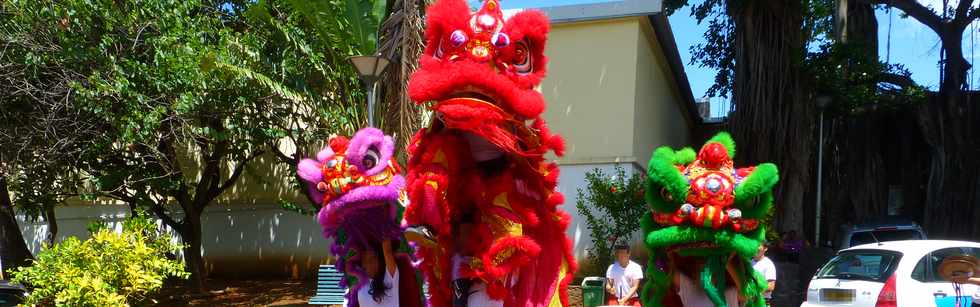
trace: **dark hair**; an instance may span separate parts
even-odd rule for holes
[[[375,276],[371,276],[371,282],[369,286],[370,287],[368,292],[372,297],[375,302],[381,303],[390,288],[389,286],[385,284],[385,277],[387,273],[387,265],[381,244],[373,244],[373,250],[378,260],[379,267]],[[393,248],[395,248],[395,242],[393,242]]]
[[[624,250],[628,252],[630,251],[630,247],[628,245],[624,244],[616,244],[614,248],[615,251]]]

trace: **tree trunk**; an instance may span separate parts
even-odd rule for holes
[[[186,265],[188,270],[191,275],[188,281],[194,290],[200,293],[205,293],[205,282],[207,271],[204,265],[202,250],[202,234],[201,211],[195,209],[185,210],[185,216],[182,221],[181,238],[184,244],[183,252]]]
[[[9,193],[6,177],[0,175],[0,262],[2,262],[4,272],[8,272],[13,268],[27,265],[29,260],[33,259],[32,255],[27,247],[20,228],[17,222],[14,208]]]
[[[417,68],[419,59],[424,49],[422,12],[426,1],[412,0],[388,0],[390,13],[379,29],[381,36],[380,40],[379,53],[396,61],[387,70],[379,86],[381,101],[385,106],[385,127],[387,131],[394,132],[396,140],[396,148],[402,148],[409,142],[416,131],[422,127],[422,108],[415,104],[409,97],[407,91],[407,81]],[[397,151],[397,159],[406,165],[407,151]]]
[[[835,237],[839,224],[857,222],[869,217],[884,215],[887,205],[888,183],[885,179],[887,174],[883,153],[887,152],[881,145],[882,129],[887,129],[880,115],[873,110],[859,114],[843,114],[836,117],[829,109],[827,123],[830,131],[825,131],[826,139],[824,156],[825,160],[824,171],[825,176],[822,203],[821,236],[820,240],[825,242]],[[861,47],[862,53],[851,59],[852,63],[878,62],[878,26],[872,3],[860,1],[848,1],[846,10],[837,14],[846,14],[846,23],[836,23],[835,32],[846,34],[838,37],[837,43]],[[846,74],[850,69],[844,68],[840,74]]]
[[[729,14],[735,23],[735,63],[734,110],[729,123],[730,129],[739,145],[736,159],[743,164],[753,164],[761,162],[775,162],[780,169],[781,183],[776,187],[775,196],[777,230],[796,230],[803,235],[804,209],[804,195],[811,186],[811,153],[815,150],[814,135],[814,107],[805,96],[800,83],[801,73],[800,61],[805,51],[803,47],[803,4],[799,1],[754,1],[728,1]]]
[[[956,106],[955,102],[961,102],[963,97],[959,94],[968,86],[967,74],[972,65],[963,57],[962,41],[962,37],[964,30],[950,24],[944,24],[940,37],[943,49],[946,56],[940,88],[940,93],[944,93],[946,103],[950,106]]]
[[[848,1],[847,22],[847,26],[846,31],[847,35],[847,39],[846,43],[857,44],[863,47],[865,52],[867,52],[867,59],[877,61],[879,57],[878,54],[878,25],[873,4],[859,1]]]
[[[48,231],[46,241],[49,246],[53,246],[56,242],[58,231],[58,225],[55,212],[55,209],[53,205],[44,205],[44,217],[48,224]]]
[[[931,148],[932,153],[929,176],[926,192],[926,209],[924,213],[925,227],[930,236],[937,238],[949,238],[974,239],[980,235],[980,223],[976,223],[975,218],[980,212],[980,164],[976,157],[980,155],[980,141],[977,134],[980,129],[976,106],[971,100],[971,96],[963,91],[968,85],[967,74],[971,66],[963,56],[962,35],[964,29],[954,23],[944,23],[940,35],[946,59],[939,93],[928,103],[920,106],[919,123],[925,137]]]
[[[833,130],[829,134],[830,143],[825,154],[825,166],[826,172],[824,209],[832,214],[823,215],[822,229],[828,230],[823,234],[831,234],[836,230],[831,228],[843,223],[858,222],[867,218],[885,215],[887,210],[888,194],[888,175],[883,154],[889,152],[882,143],[884,136],[881,129],[889,127],[881,120],[887,120],[887,116],[883,117],[875,112],[847,116],[834,120]],[[829,235],[821,238],[831,238]]]
[[[980,143],[977,139],[980,126],[977,109],[968,96],[958,93],[941,93],[930,102],[919,107],[919,123],[923,134],[931,149],[931,159],[926,191],[926,208],[924,214],[924,225],[928,234],[934,238],[965,239],[973,240],[980,235],[980,223],[975,222],[980,213],[980,163],[977,159],[980,154]]]

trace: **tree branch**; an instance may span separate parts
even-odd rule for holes
[[[300,158],[296,155],[295,157],[291,157],[280,150],[279,145],[271,143],[268,146],[273,150],[274,155],[284,162],[294,165],[297,164]],[[297,153],[299,153],[299,149],[297,147]]]
[[[158,203],[154,203],[150,208],[152,212],[164,222],[167,226],[176,231],[181,231],[182,223],[175,220],[165,211],[162,205]]]
[[[910,77],[903,75],[891,73],[884,73],[879,76],[879,81],[888,83],[896,85],[905,89],[917,85]]]
[[[941,33],[942,19],[934,11],[914,0],[869,0],[875,4],[890,5],[899,9],[928,27],[937,33]]]
[[[957,20],[961,20],[967,17],[968,14],[973,3],[973,0],[959,0],[959,2],[956,9],[955,15],[955,19]]]
[[[264,150],[256,150],[249,156],[245,159],[237,163],[230,177],[223,183],[218,187],[217,192],[214,196],[219,195],[236,183],[238,179],[243,172],[248,163],[264,153]]]
[[[172,165],[175,172],[174,176],[177,176],[180,180],[178,189],[173,195],[180,205],[184,206],[190,203],[191,200],[187,186],[183,183],[184,177],[173,143],[171,138],[167,137],[162,140],[160,146],[171,166]]]
[[[963,32],[971,23],[980,17],[980,8],[974,8],[966,7],[962,15],[958,11],[956,19],[953,22],[955,27],[955,31],[959,32]],[[963,1],[968,2],[972,3],[972,1]]]

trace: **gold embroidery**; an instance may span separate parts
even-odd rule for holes
[[[435,154],[432,160],[433,163],[435,163],[439,164],[445,168],[449,168],[448,164],[448,160],[445,154],[442,150],[438,150]]]
[[[500,194],[495,197],[492,203],[496,206],[504,208],[508,210],[509,211],[513,211],[513,210],[508,200],[507,193],[505,192]]]

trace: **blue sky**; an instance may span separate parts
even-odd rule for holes
[[[880,46],[879,50],[882,62],[888,59],[890,63],[904,65],[911,71],[913,79],[919,84],[934,89],[938,87],[939,71],[938,64],[939,56],[938,37],[929,29],[911,18],[902,18],[902,12],[893,8],[891,12],[882,9],[877,11],[879,30]],[[693,17],[689,17],[690,7],[684,7],[669,17],[680,54],[686,66],[685,70],[688,75],[695,98],[702,97],[713,82],[714,70],[699,67],[690,63],[691,52],[689,48],[704,41],[701,35],[707,26],[697,24]],[[607,2],[613,0],[501,0],[503,8],[529,8],[588,3]],[[970,53],[975,42],[980,43],[979,25],[973,31],[967,30],[964,36],[964,46],[965,56],[971,63],[974,56]],[[937,7],[941,6],[942,0],[918,0],[928,6]],[[726,109],[723,99],[713,98],[712,101]],[[980,74],[970,76],[974,84],[980,83]],[[470,0],[471,6],[482,1]],[[889,50],[887,42],[890,35],[891,47]],[[976,46],[976,52],[980,56],[980,46]],[[701,0],[692,0],[695,4]],[[957,1],[950,0],[951,5]],[[722,109],[712,106],[716,110]]]

